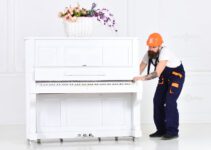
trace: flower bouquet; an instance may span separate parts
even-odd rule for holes
[[[81,8],[79,4],[75,7],[70,6],[65,8],[65,10],[64,11],[59,13],[59,17],[63,19],[65,30],[68,36],[88,36],[92,34],[93,28],[93,18],[94,18],[98,21],[114,30],[116,33],[117,31],[117,29],[115,27],[115,20],[113,14],[109,12],[109,10],[105,8],[101,9],[96,9],[96,5],[97,4],[93,3],[90,9]]]

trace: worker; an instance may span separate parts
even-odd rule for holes
[[[154,121],[157,131],[149,135],[151,137],[160,137],[163,139],[172,139],[178,137],[179,128],[178,130],[179,124],[179,115],[177,107],[177,100],[182,90],[185,79],[185,72],[181,60],[176,57],[174,53],[168,49],[163,44],[163,40],[162,36],[158,33],[153,33],[149,35],[147,42],[148,50],[144,56],[140,65],[140,75],[133,78],[134,82],[138,80],[150,80],[159,77],[159,79],[153,100],[153,113]],[[141,76],[142,73],[146,67],[148,65],[147,75]],[[154,71],[150,72],[150,66],[154,64]]]

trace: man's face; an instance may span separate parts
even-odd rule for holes
[[[149,58],[152,59],[156,58],[158,56],[159,52],[159,46],[153,47],[149,46],[148,53]]]

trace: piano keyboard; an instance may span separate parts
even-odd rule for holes
[[[114,85],[115,86],[130,85],[135,84],[131,81],[109,81],[111,82],[102,81],[98,82],[100,81],[83,81],[85,82],[81,81],[60,81],[62,82],[55,81],[52,81],[48,82],[36,82],[37,86],[43,86],[41,87],[50,86],[54,86],[52,87],[57,86],[57,87],[62,86],[110,86]]]
[[[136,90],[141,88],[137,88],[138,84],[131,81],[132,80],[128,80],[126,81],[40,81],[36,82],[36,87],[34,92],[37,93],[116,93],[114,92],[121,93],[136,92],[138,91]]]

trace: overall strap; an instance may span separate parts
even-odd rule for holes
[[[154,72],[156,69],[157,65],[159,61],[159,57],[160,53],[158,53],[158,55],[155,59],[155,63],[153,63],[152,59],[149,59],[148,62],[148,67],[147,74],[151,73],[150,72],[150,67],[152,63],[154,66]],[[161,47],[161,51],[162,49],[164,47]]]
[[[154,67],[154,72],[156,69],[157,65],[159,61],[159,57],[158,56],[155,60],[155,63],[153,63],[152,59],[149,59],[148,64],[147,74],[151,73],[150,72],[150,69],[151,63]]]
[[[150,72],[150,68],[152,61],[152,59],[149,59],[148,61],[148,65],[147,74],[151,73]]]
[[[154,66],[154,72],[156,69],[157,65],[159,61],[159,54],[158,56],[155,60],[155,63],[153,64]]]

